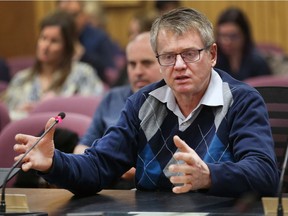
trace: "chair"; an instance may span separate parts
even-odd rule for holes
[[[7,88],[9,84],[7,83],[9,82],[1,81],[0,79],[0,92],[2,95],[3,91],[4,93]]]
[[[15,121],[11,121],[3,130],[0,134],[0,167],[3,168],[11,167],[14,163],[14,158],[16,154],[13,149],[13,145],[17,142],[15,140],[15,135],[19,133],[29,134],[31,135],[38,136],[43,130],[49,118],[57,115],[59,113],[44,112],[42,113],[36,113],[26,118],[19,120]],[[66,117],[62,122],[57,124],[56,127],[68,129],[78,134],[79,137],[83,136],[90,124],[93,118],[80,114],[74,113],[66,113]],[[15,181],[14,177],[7,185],[11,187]]]
[[[2,102],[0,102],[0,133],[3,129],[11,120],[8,109],[7,109],[6,105]]]
[[[256,88],[262,96],[267,106],[272,133],[274,141],[275,148],[275,152],[277,157],[278,163],[279,168],[282,169],[282,166],[286,149],[288,146],[288,87],[274,86],[260,86]],[[288,192],[288,173],[286,169],[286,173],[284,179],[284,184],[283,191]]]
[[[259,43],[255,45],[257,46],[257,48],[264,57],[271,56],[271,55],[284,56],[285,54],[285,52],[283,48],[273,43]]]
[[[277,75],[279,76],[273,75],[265,75],[263,76],[259,76],[251,78],[245,80],[243,81],[253,87],[264,86],[288,86],[288,76],[286,75]]]
[[[18,72],[29,67],[33,66],[33,65],[35,61],[35,57],[33,56],[14,56],[16,57],[11,57],[6,59],[8,65],[10,70],[11,77],[12,77]]]
[[[31,112],[31,114],[42,112],[54,112],[58,113],[62,111],[65,112],[69,112],[78,113],[89,116],[89,117],[93,117],[95,111],[99,104],[102,99],[102,96],[88,96],[74,95],[76,96],[64,97],[62,96],[56,97],[39,102],[36,106]]]

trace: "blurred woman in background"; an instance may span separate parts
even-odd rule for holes
[[[10,111],[11,118],[16,119],[24,117],[33,109],[37,102],[56,96],[71,96],[76,94],[87,95],[98,95],[104,93],[104,85],[93,69],[89,64],[73,61],[74,51],[74,45],[76,42],[76,29],[73,17],[67,13],[62,11],[56,11],[43,19],[40,26],[40,34],[37,42],[36,51],[36,60],[34,66],[18,72],[13,78],[4,96],[4,99]]]
[[[218,20],[216,24],[216,36],[218,48],[218,54],[217,63],[215,67],[226,71],[235,78],[239,80],[244,80],[248,78],[263,75],[267,75],[271,74],[271,71],[265,59],[264,59],[256,48],[252,37],[250,28],[248,20],[244,13],[240,9],[232,7],[227,9],[220,15]]]

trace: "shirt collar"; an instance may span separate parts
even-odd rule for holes
[[[222,80],[218,73],[213,69],[212,68],[211,74],[211,78],[208,87],[201,100],[199,103],[208,106],[223,106],[223,97],[222,84]],[[172,91],[170,87],[167,84],[163,86],[150,92],[149,94],[157,99],[163,103],[167,103],[167,107],[171,110],[175,110],[176,106],[177,106],[176,103],[175,98]]]

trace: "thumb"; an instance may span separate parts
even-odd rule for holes
[[[50,118],[46,124],[45,128],[45,132],[47,131],[49,132],[45,135],[47,139],[49,139],[53,140],[54,135],[55,131],[55,127],[54,127],[56,123],[56,121],[54,117]]]
[[[179,136],[175,135],[173,138],[174,143],[178,149],[182,152],[188,152],[190,151],[190,147],[186,144],[186,142],[182,140]]]

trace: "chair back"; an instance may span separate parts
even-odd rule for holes
[[[31,112],[31,114],[43,112],[54,112],[58,113],[63,111],[64,112],[77,113],[89,116],[89,117],[93,117],[95,111],[99,104],[102,99],[102,96],[86,96],[77,95],[73,96],[67,97],[62,96],[56,97],[39,102],[34,108]]]
[[[276,153],[279,168],[282,170],[282,167],[286,150],[288,146],[288,87],[274,86],[260,86],[256,88],[262,96],[267,106],[272,133],[274,141],[275,155]],[[287,169],[285,174],[283,188],[285,192],[288,192],[288,171]]]
[[[259,76],[251,78],[250,78],[243,81],[253,87],[266,86],[288,86],[288,76],[286,75],[277,75],[279,76],[273,75],[262,75],[264,76]]]
[[[0,102],[0,133],[3,129],[11,120],[8,109],[4,103],[2,102]]]
[[[10,72],[12,78],[16,73],[17,73],[22,70],[27,68],[33,66],[33,65],[35,61],[35,57],[33,56],[14,56],[16,57],[11,57],[6,59],[6,61],[10,69]]]
[[[7,168],[11,167],[14,163],[14,158],[16,154],[13,149],[14,144],[16,143],[15,139],[15,135],[19,133],[27,134],[37,136],[43,131],[46,124],[49,119],[54,116],[58,114],[46,112],[44,113],[36,113],[26,118],[20,120],[12,121],[6,126],[0,134],[0,168]],[[57,124],[56,126],[61,128],[68,129],[78,134],[79,137],[83,136],[90,124],[93,118],[80,114],[74,113],[66,113],[66,117],[62,122]],[[15,180],[13,177],[14,180],[11,179],[7,186],[12,186]]]
[[[1,81],[0,79],[0,92],[1,94],[5,92],[8,87],[9,83],[5,81]]]

